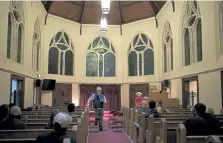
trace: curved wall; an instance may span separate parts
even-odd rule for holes
[[[6,58],[7,44],[7,25],[9,2],[0,2],[0,9],[2,17],[0,24],[0,76],[5,82],[1,83],[0,90],[2,93],[0,103],[8,103],[10,91],[10,78],[11,74],[18,74],[25,77],[25,106],[32,105],[33,95],[34,92],[33,83],[37,73],[32,70],[32,42],[35,19],[39,19],[41,35],[41,61],[39,74],[41,75],[41,78],[50,78],[55,79],[59,82],[64,83],[72,83],[73,93],[72,99],[74,103],[79,104],[79,84],[83,83],[90,84],[99,83],[104,84],[113,83],[121,84],[122,90],[122,105],[128,106],[129,98],[129,83],[148,83],[156,85],[159,90],[161,81],[167,79],[171,79],[171,97],[178,97],[181,101],[182,95],[182,78],[198,75],[199,79],[199,83],[200,101],[205,103],[217,111],[221,108],[220,71],[223,65],[223,57],[219,53],[220,41],[218,33],[218,9],[219,2],[215,2],[199,1],[198,3],[200,10],[202,22],[202,34],[203,56],[203,61],[184,67],[182,65],[182,45],[181,32],[182,28],[181,23],[184,11],[185,2],[179,1],[175,1],[175,13],[173,10],[171,2],[167,2],[157,16],[158,28],[156,28],[156,22],[154,18],[143,20],[128,24],[122,25],[122,35],[120,35],[120,26],[108,26],[107,33],[101,33],[98,25],[82,25],[82,33],[80,36],[80,24],[55,16],[49,14],[45,25],[46,12],[40,2],[23,2],[25,16],[24,55],[24,63],[20,65]],[[92,40],[98,36],[102,36],[108,39],[114,47],[116,54],[116,77],[86,77],[86,55],[87,49]],[[75,52],[74,69],[74,76],[53,75],[48,73],[48,58],[49,44],[54,35],[61,30],[65,31],[72,40]],[[136,35],[141,32],[149,36],[154,46],[154,75],[130,77],[128,75],[128,50],[130,43]],[[163,57],[162,40],[164,25],[168,19],[171,27],[173,40],[173,70],[169,72],[163,73]],[[42,99],[43,104],[52,105],[52,92],[43,92]],[[210,100],[215,101],[210,103]]]

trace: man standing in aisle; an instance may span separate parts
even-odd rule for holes
[[[102,131],[103,129],[103,123],[104,107],[104,103],[107,103],[106,97],[102,94],[102,89],[101,87],[97,87],[96,92],[96,93],[91,96],[88,100],[87,102],[87,106],[89,106],[90,102],[93,101],[93,106],[95,114],[96,113],[95,120],[95,124],[96,126],[98,122],[99,124],[99,131]]]

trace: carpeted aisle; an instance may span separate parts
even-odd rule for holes
[[[101,132],[89,132],[88,143],[131,143],[131,142],[126,135],[122,132],[114,132],[109,128],[108,127],[108,119],[104,119],[104,130]]]

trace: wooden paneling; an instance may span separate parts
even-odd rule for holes
[[[73,102],[72,101],[72,84],[66,84],[60,83],[56,83],[56,86],[54,92],[53,90],[52,99],[52,106],[56,107],[61,106],[65,104]]]
[[[134,108],[135,106],[135,96],[136,92],[140,92],[144,95],[142,96],[149,96],[149,83],[147,84],[130,84],[129,89],[129,106],[130,108]]]
[[[85,106],[87,103],[88,98],[94,93],[96,92],[96,88],[99,86],[102,88],[103,92],[103,93],[106,97],[107,101],[107,104],[104,104],[104,109],[108,111],[113,110],[120,110],[121,104],[121,90],[120,85],[113,85],[115,84],[107,85],[103,85],[97,84],[99,85],[92,84],[82,84],[84,85],[80,85],[80,106]],[[91,106],[91,110],[93,110],[92,104]]]

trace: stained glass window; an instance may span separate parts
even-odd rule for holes
[[[21,23],[19,26],[18,33],[18,43],[17,56],[17,62],[20,63],[21,63],[21,57],[22,45],[23,43],[22,42],[23,36],[23,32],[22,34],[23,30]]]
[[[40,63],[40,49],[41,51],[40,44],[41,46],[40,41],[40,31],[39,22],[37,18],[34,25],[33,39],[32,58],[32,66],[34,71],[39,71]]]
[[[187,29],[185,30],[184,39],[184,51],[185,49],[184,54],[185,60],[184,58],[185,62],[185,66],[189,65],[190,63],[190,41],[189,37],[190,39],[189,34],[189,30]]]
[[[107,77],[115,77],[116,65],[115,51],[113,46],[112,45],[109,40],[104,37],[98,37],[94,39],[90,45],[89,44],[88,51],[86,57],[86,76]]]
[[[7,58],[11,59],[19,63],[22,63],[23,57],[23,49],[24,31],[24,20],[22,2],[20,1],[11,1],[10,4],[8,16],[8,23],[7,48]]]
[[[49,51],[48,62],[48,73],[51,74],[58,74],[58,64],[59,66],[58,61],[59,63],[58,59],[59,59],[58,55],[58,51],[56,47],[51,47]]]
[[[163,41],[163,57],[164,55],[163,62],[163,66],[164,72],[167,72],[173,70],[173,47],[172,40],[173,42],[172,37],[172,31],[170,25],[170,24],[167,20],[164,26],[163,39],[162,43]]]
[[[139,34],[135,36],[130,45],[130,47],[128,53],[128,72],[129,76],[138,76],[149,75],[153,75],[154,73],[154,51],[152,42],[147,35],[143,34],[144,33],[139,33]]]
[[[56,74],[72,76],[74,75],[74,52],[73,45],[70,38],[69,37],[64,31],[60,31],[53,37],[50,43],[50,47],[49,54],[49,60],[48,73],[51,74]],[[58,52],[51,51],[51,49],[56,49]],[[52,52],[54,53],[51,53]],[[55,58],[56,57],[58,58]]]
[[[184,55],[183,61],[185,66],[198,62],[202,61],[203,56],[202,55],[202,22],[198,3],[196,2],[198,1],[188,1],[186,4],[183,21],[183,27],[182,32],[183,38],[183,57]]]
[[[197,42],[196,40],[197,44],[196,46],[197,48],[197,56],[198,62],[201,61],[202,61],[202,31],[201,24],[201,20],[199,20],[196,27],[196,32]]]
[[[11,50],[12,36],[13,35],[12,30],[13,30],[12,27],[12,23],[13,23],[12,19],[12,15],[10,12],[8,15],[8,28],[7,43],[7,58],[9,58],[10,60],[11,56]]]

